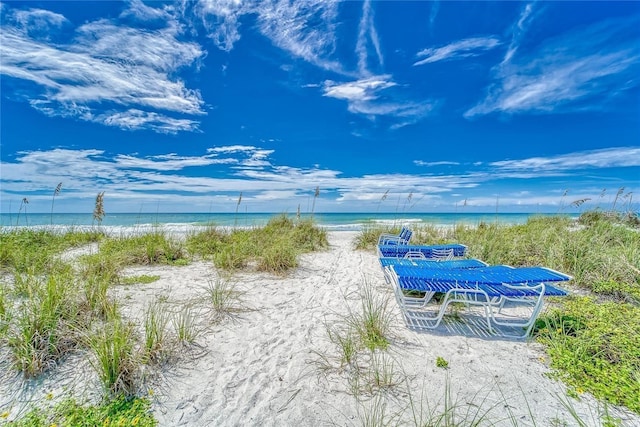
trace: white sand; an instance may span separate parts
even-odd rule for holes
[[[448,386],[460,418],[477,419],[482,416],[498,425],[530,425],[547,426],[559,421],[577,425],[560,401],[567,398],[587,425],[598,425],[598,404],[585,394],[580,401],[566,397],[565,386],[547,377],[546,358],[540,345],[531,342],[482,337],[441,330],[421,333],[408,330],[404,324],[390,287],[386,284],[374,253],[353,250],[354,232],[330,232],[328,250],[302,256],[299,268],[284,277],[252,272],[234,274],[231,278],[222,278],[209,262],[197,262],[185,267],[137,267],[126,270],[129,275],[159,275],[160,279],[153,283],[117,287],[112,294],[123,304],[124,314],[140,321],[145,307],[157,297],[176,310],[188,303],[193,304],[202,331],[195,344],[178,352],[175,358],[149,380],[146,388],[153,402],[153,411],[162,426],[234,426],[238,425],[275,426],[362,425],[373,407],[384,405],[387,420],[402,425],[414,416],[408,404],[411,395],[416,412],[422,407],[424,420],[432,412],[441,414]],[[348,369],[322,370],[321,355],[329,357],[337,368],[336,346],[327,339],[327,326],[334,328],[344,324],[350,309],[357,312],[361,299],[361,289],[366,284],[372,286],[377,296],[388,298],[392,319],[393,341],[384,359],[393,366],[395,386],[378,398],[361,395],[359,404],[351,392]],[[0,379],[0,411],[10,410],[12,419],[29,402],[44,403],[49,392],[56,397],[71,394],[95,400],[100,393],[95,376],[82,354],[70,358],[53,372],[36,383],[20,381],[19,376],[6,374]],[[244,311],[215,322],[202,301],[205,286],[224,279],[244,292]],[[624,425],[640,426],[640,417],[614,412],[624,418]],[[448,360],[448,369],[435,367],[437,356]],[[370,365],[364,355],[359,358],[362,367]]]

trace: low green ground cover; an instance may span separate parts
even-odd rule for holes
[[[150,403],[147,399],[141,398],[127,399],[123,397],[119,397],[100,405],[82,405],[74,400],[65,400],[54,406],[47,408],[34,408],[19,420],[7,423],[11,427],[49,427],[53,426],[64,427],[115,427],[130,426],[151,427],[156,426],[157,422],[150,411]]]

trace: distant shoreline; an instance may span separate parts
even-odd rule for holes
[[[411,224],[429,224],[437,226],[452,226],[460,224],[477,225],[481,222],[511,224],[523,224],[531,217],[540,216],[554,216],[559,215],[576,218],[580,215],[576,213],[415,213],[411,212],[399,213],[302,213],[300,219],[313,219],[319,226],[332,230],[359,231],[364,226],[373,224],[386,225]],[[160,225],[172,228],[190,226],[198,228],[204,226],[238,227],[242,228],[265,225],[270,219],[284,214],[293,219],[297,218],[296,213],[129,213],[106,214],[100,225],[104,227],[148,227]],[[13,214],[1,213],[0,218],[0,226],[9,228],[29,226],[44,227],[48,226],[61,227],[82,227],[98,225],[90,213],[43,213]]]

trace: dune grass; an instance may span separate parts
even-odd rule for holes
[[[328,245],[326,231],[318,227],[310,220],[295,221],[284,215],[280,215],[271,219],[265,226],[251,229],[235,229],[228,231],[224,231],[212,226],[202,232],[188,236],[186,245],[190,252],[213,260],[215,265],[220,268],[230,270],[242,269],[252,265],[258,270],[278,274],[283,274],[297,266],[297,259],[300,254],[318,250],[324,248]]]
[[[100,246],[100,253],[109,258],[118,260],[121,267],[133,265],[186,265],[189,261],[182,243],[169,238],[165,233],[160,230],[155,230],[149,233],[130,236],[125,236],[106,239]]]
[[[186,303],[181,306],[180,310],[173,312],[170,320],[179,344],[187,345],[195,342],[200,333],[200,330],[197,324],[197,314],[191,303]]]
[[[75,282],[68,271],[57,271],[45,278],[38,276],[26,275],[19,280],[20,285],[27,294],[16,302],[12,320],[7,326],[7,342],[13,365],[27,377],[33,377],[53,366],[63,357],[75,348],[78,344],[79,338],[76,332],[79,318],[79,303],[74,294]]]
[[[44,273],[54,261],[56,255],[67,249],[102,240],[104,236],[100,231],[79,231],[71,229],[60,233],[47,230],[41,230],[25,228],[16,230],[14,229],[0,228],[0,270],[18,273]]]
[[[168,347],[168,328],[171,318],[165,304],[156,298],[146,308],[144,314],[144,332],[143,355],[144,361],[158,363],[164,360],[168,355],[170,351]]]

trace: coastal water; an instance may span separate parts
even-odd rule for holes
[[[440,226],[451,226],[459,224],[474,226],[483,223],[522,224],[532,217],[545,214],[521,213],[377,213],[315,213],[312,217],[315,223],[329,230],[359,230],[364,226],[374,224],[391,225],[410,224],[430,224]],[[107,227],[136,227],[145,228],[156,226],[184,228],[192,227],[197,228],[211,225],[223,227],[249,227],[264,226],[270,219],[283,214],[271,213],[138,213],[116,213],[106,215],[100,225]],[[82,228],[99,224],[94,221],[92,214],[57,213],[51,214],[37,213],[7,214],[3,212],[0,216],[0,227],[7,228],[28,226],[33,227]],[[301,219],[309,219],[311,214],[301,214]],[[291,219],[296,219],[296,214],[288,214]]]

